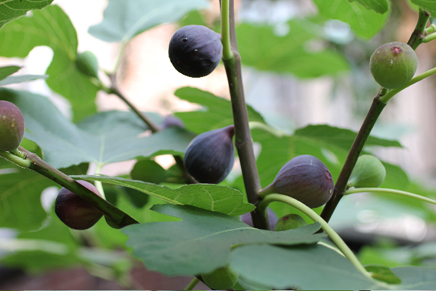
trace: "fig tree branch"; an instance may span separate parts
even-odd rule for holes
[[[241,59],[237,48],[234,13],[234,0],[221,0],[222,20],[222,30],[227,30],[222,35],[223,51],[231,50],[232,54],[223,55],[223,61],[227,76],[230,92],[233,115],[235,130],[235,144],[238,152],[247,198],[249,203],[256,204],[258,200],[258,193],[261,189],[261,186],[256,163],[253,146],[253,142],[249,126],[249,119],[244,94],[241,71]],[[269,229],[268,223],[264,213],[255,209],[251,214],[254,227],[264,229]]]
[[[426,35],[426,26],[431,16],[429,12],[424,10],[421,8],[419,8],[419,16],[415,29],[412,34],[408,41],[408,45],[409,45],[414,49],[416,49],[423,41]]]

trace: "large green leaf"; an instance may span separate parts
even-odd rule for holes
[[[289,247],[289,248],[267,245],[250,245],[236,248],[232,253],[232,257],[231,268],[239,273],[240,277],[245,281],[276,289],[287,289],[291,288],[297,290],[307,289],[312,290],[355,290],[364,289],[369,290],[376,289],[380,289],[380,285],[361,274],[347,259],[330,249],[320,245]]]
[[[233,119],[231,103],[229,100],[219,97],[209,92],[191,87],[183,87],[176,90],[174,94],[181,99],[204,106],[206,108],[200,111],[178,112],[174,115],[182,119],[187,129],[197,133],[201,133],[207,131],[224,127],[233,123]],[[248,116],[250,121],[255,121],[264,123],[263,117],[250,106],[247,106]]]
[[[131,180],[118,177],[92,176],[71,176],[76,179],[87,180],[95,180],[110,184],[117,185],[133,189],[159,198],[169,203],[180,205],[190,205],[204,209],[218,212],[230,215],[240,215],[251,211],[255,208],[253,205],[243,202],[243,196],[238,190],[223,186],[208,184],[203,184],[185,185],[177,189],[173,189],[168,187],[135,180]]]
[[[141,120],[131,112],[123,112],[113,111],[101,113],[91,117],[76,125],[66,119],[48,99],[40,95],[27,92],[0,88],[1,99],[7,100],[16,104],[21,110],[25,119],[27,131],[25,137],[37,143],[41,148],[44,154],[44,159],[55,168],[67,167],[86,162],[91,162],[102,164],[129,160],[139,156],[148,156],[160,154],[176,154],[183,153],[194,135],[178,127],[173,127],[149,136],[138,136],[147,130]]]
[[[308,49],[307,42],[318,37],[309,27],[310,19],[303,20],[294,20],[289,22],[289,32],[285,35],[277,35],[274,30],[274,26],[258,25],[244,23],[240,24],[237,28],[238,45],[243,64],[254,67],[259,70],[264,71],[270,71],[280,73],[290,73],[301,78],[313,78],[325,75],[330,75],[349,70],[349,66],[347,60],[337,52],[330,49],[320,50],[312,50]],[[317,25],[312,23],[312,27]]]
[[[161,213],[181,218],[183,221],[149,223],[127,226],[121,230],[130,237],[127,243],[133,250],[133,254],[142,259],[147,269],[158,271],[167,275],[194,275],[210,272],[216,268],[226,266],[231,261],[231,249],[236,245],[266,243],[277,243],[289,245],[309,244],[317,242],[325,234],[314,234],[320,228],[319,224],[315,224],[288,231],[276,232],[256,229],[251,227],[235,218],[226,215],[189,206],[163,205],[158,205],[151,208]],[[257,266],[264,270],[264,265],[260,263]]]
[[[121,41],[126,42],[142,32],[155,26],[163,23],[176,21],[191,10],[208,8],[209,4],[208,0],[161,0],[157,1],[153,0],[109,0],[104,13],[103,21],[95,26],[90,27],[89,32],[92,35],[102,40],[109,42],[117,42]]]
[[[388,11],[390,7],[389,5],[389,1],[387,0],[347,0],[350,2],[357,2],[359,3],[366,8],[382,14]]]
[[[42,207],[40,198],[43,190],[50,186],[56,185],[52,181],[32,171],[19,169],[14,172],[0,175],[0,227],[6,227],[21,230],[33,230],[40,227],[47,216],[45,211]]]
[[[436,2],[431,0],[411,0],[413,3],[419,6],[425,10],[426,10],[431,13],[431,14],[434,18],[436,15]]]
[[[41,9],[45,7],[53,2],[53,0],[9,0],[5,1],[5,0],[0,2],[0,29],[7,23],[26,14],[30,10]]]
[[[399,290],[436,290],[436,268],[412,267],[399,267],[391,269],[395,275],[401,279],[402,283],[395,287]]]
[[[22,17],[14,21],[3,27],[0,31],[0,56],[25,58],[31,50],[38,46],[47,46],[51,48],[54,54],[53,59],[46,72],[49,76],[46,81],[51,89],[68,99],[71,103],[74,116],[74,120],[79,120],[86,116],[96,112],[95,98],[98,88],[86,77],[78,70],[75,64],[78,43],[76,32],[70,20],[63,10],[56,5],[52,5],[40,11],[34,11],[30,17]]]
[[[366,39],[370,39],[383,28],[388,18],[389,13],[381,14],[371,10],[368,10],[361,5],[355,2],[350,3],[350,2],[342,0],[332,0],[328,1],[324,0],[314,0],[314,2],[318,8],[319,12],[326,17],[339,20],[348,23],[353,31],[360,37]],[[367,0],[365,3],[369,3]]]

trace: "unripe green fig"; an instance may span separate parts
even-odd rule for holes
[[[326,166],[316,157],[309,155],[301,155],[295,157],[285,164],[278,173],[274,181],[268,186],[260,191],[259,195],[264,196],[273,193],[283,194],[291,197],[303,203],[310,208],[315,208],[324,205],[331,197],[334,188],[332,175]]]
[[[239,275],[233,271],[228,267],[223,267],[215,270],[211,273],[207,274],[202,274],[202,278],[205,284],[209,286],[211,288],[217,290],[225,290],[233,287],[236,283],[238,279]]]
[[[232,169],[234,162],[235,149],[232,140],[234,133],[234,126],[231,125],[223,128],[209,131],[201,134],[197,136],[191,141],[186,150],[184,158],[184,164],[187,171],[197,182],[204,183],[217,184],[224,180]]]
[[[294,214],[288,214],[283,216],[277,221],[277,222],[274,227],[274,231],[283,231],[296,228],[307,225],[306,221],[300,215]]]
[[[104,214],[99,210],[85,201],[81,198],[69,190],[65,188],[61,188],[55,201],[55,213],[64,224],[73,229],[82,230],[87,229],[93,226]],[[86,181],[78,180],[77,182],[84,186],[93,192],[97,195],[101,196],[97,189],[96,189],[94,185]]]
[[[202,77],[211,73],[217,66],[222,56],[222,51],[223,47],[221,41],[221,35],[206,27],[201,25],[188,25],[177,30],[171,39],[169,45],[169,58],[176,70],[185,75],[191,77]]]
[[[80,72],[88,76],[98,78],[98,71],[99,69],[97,57],[90,51],[85,51],[83,52],[78,54],[77,57],[76,61],[76,65]]]
[[[383,182],[386,176],[386,170],[384,166],[378,158],[374,156],[370,155],[361,155],[358,159],[354,168],[350,176],[348,183],[348,187],[354,187],[358,188],[367,187],[376,187],[380,186]]]
[[[0,150],[5,151],[12,151],[17,149],[21,142],[23,138],[25,129],[25,123],[24,118],[19,108],[14,104],[8,101],[0,100]]]
[[[376,82],[385,88],[390,89],[397,88],[404,85],[412,79],[418,67],[418,59],[414,50],[407,44],[400,42],[391,42],[381,46],[375,50],[370,59],[370,70]]]

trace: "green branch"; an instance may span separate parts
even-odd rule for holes
[[[349,195],[350,194],[367,192],[378,193],[383,193],[399,195],[408,197],[416,199],[436,205],[436,200],[431,199],[420,195],[409,192],[399,190],[384,188],[374,188],[370,187],[372,188],[357,188],[349,189],[345,191],[345,195]]]
[[[422,43],[424,38],[425,38],[426,32],[426,26],[430,18],[430,13],[426,11],[421,8],[419,8],[419,18],[416,25],[415,29],[412,34],[407,43],[410,46],[414,49],[415,49]]]
[[[200,279],[196,277],[194,277],[190,283],[186,286],[184,290],[193,290],[193,289],[200,281]]]
[[[259,204],[259,210],[266,212],[267,206],[272,202],[280,202],[288,204],[292,206],[301,211],[309,217],[314,221],[320,223],[323,230],[327,233],[330,238],[344,255],[356,268],[356,269],[366,277],[372,279],[371,275],[364,267],[360,262],[355,255],[342,239],[326,221],[314,211],[310,208],[304,204],[297,200],[288,196],[280,194],[270,194],[263,199]]]
[[[137,221],[104,199],[74,180],[55,168],[48,164],[35,154],[30,152],[19,146],[19,150],[25,158],[9,153],[0,151],[0,156],[21,167],[32,170],[46,177],[69,190],[99,210],[105,215],[112,219],[120,228],[128,225],[138,223]]]
[[[237,47],[235,25],[233,0],[221,0],[222,9],[228,9],[228,11],[222,11],[221,18],[224,27],[228,27],[230,32],[228,36],[224,33],[223,42],[223,52],[231,50],[233,55],[228,58],[222,57],[226,71],[230,92],[235,130],[235,143],[238,153],[248,202],[252,204],[256,204],[258,200],[258,193],[261,189],[261,186],[254,153],[253,144],[249,123],[247,108],[245,101],[242,79],[241,68],[241,59]],[[251,214],[254,227],[264,229],[270,229],[264,213],[255,209]]]

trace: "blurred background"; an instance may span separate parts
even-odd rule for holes
[[[369,72],[369,59],[373,51],[382,44],[393,41],[407,42],[415,26],[418,16],[416,8],[407,0],[391,1],[391,11],[384,28],[369,40],[356,34],[347,23],[319,16],[314,2],[305,0],[236,0],[237,18],[240,25],[238,38],[243,65],[244,89],[247,102],[263,115],[269,124],[289,133],[310,124],[322,124],[358,130],[379,87]],[[121,69],[118,73],[118,85],[132,103],[144,111],[154,111],[164,115],[196,109],[197,105],[181,100],[174,96],[174,90],[184,86],[190,86],[209,91],[218,96],[230,98],[223,64],[207,77],[195,79],[184,76],[174,70],[168,58],[168,43],[173,33],[182,25],[201,23],[219,31],[219,1],[212,0],[207,10],[191,12],[178,23],[162,24],[140,34],[127,44],[121,59]],[[370,150],[385,161],[399,166],[406,171],[410,179],[428,187],[436,187],[435,78],[431,77],[403,91],[391,100],[375,126],[372,135],[400,141],[404,148],[375,148]],[[419,213],[403,212],[398,208],[394,210],[383,204],[374,205],[361,195],[351,199],[344,199],[333,216],[331,223],[356,251],[367,245],[374,246],[363,250],[360,258],[364,261],[378,256],[393,264],[410,263],[410,260],[424,260],[425,250],[416,250],[401,262],[392,258],[398,255],[398,248],[389,253],[391,246],[414,246],[427,242],[435,242],[436,236],[434,225],[428,224]],[[0,289],[117,289],[122,287],[80,268],[43,273],[27,274],[25,270],[5,266],[0,268]],[[77,31],[79,52],[88,50],[94,52],[102,69],[111,70],[115,67],[121,44],[104,42],[88,34],[88,28],[102,21],[107,0],[56,0],[52,3],[59,5],[70,18]],[[280,65],[280,54],[295,53],[286,51],[288,42],[284,37],[295,32],[301,33],[291,21],[300,23],[308,18],[311,22],[305,26],[306,32],[317,36],[300,46],[305,50],[318,52],[329,49],[332,53],[324,64],[322,58],[312,60],[296,56],[290,58],[301,63]],[[54,54],[49,47],[36,47],[25,59],[0,58],[0,65],[22,65],[21,74],[44,74]],[[189,282],[190,278],[165,278],[156,273],[146,272],[139,264],[132,269],[133,288],[164,289],[175,289]],[[72,112],[67,100],[50,90],[43,79],[7,87],[48,95],[65,115],[72,118]],[[436,43],[421,45],[416,51],[419,59],[418,74],[435,67]],[[128,110],[127,106],[114,96],[99,91],[96,104],[100,111],[116,109]],[[274,41],[262,40],[260,34],[249,36],[242,34],[251,27],[268,25],[275,34]],[[133,166],[134,160],[105,166],[101,174],[113,175],[124,174]],[[160,156],[156,160],[167,168],[172,157]],[[4,229],[0,234],[0,241],[13,233]],[[102,80],[108,81],[102,72]],[[197,289],[205,288],[198,284]]]

